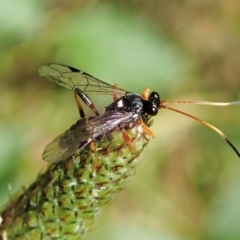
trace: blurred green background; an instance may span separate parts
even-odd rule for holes
[[[34,0],[1,0],[0,5],[0,169],[0,207],[4,204],[15,192],[35,180],[38,173],[44,170],[47,164],[42,161],[41,155],[44,148],[54,137],[68,129],[79,117],[72,93],[39,76],[37,70],[42,65],[53,62],[65,64],[81,69],[111,84],[119,83],[120,87],[130,91],[140,93],[147,87],[159,92],[163,100],[183,100],[230,101],[240,100],[240,0],[181,0],[161,1],[153,0],[103,1],[91,0],[87,1],[55,0],[38,1]],[[144,150],[144,158],[127,188],[117,195],[112,203],[106,206],[95,227],[87,236],[87,240],[100,239],[119,240],[148,239],[181,240],[186,239],[223,240],[240,239],[240,162],[237,156],[219,136],[204,126],[185,117],[163,109],[155,119],[152,128],[156,136]],[[232,106],[227,108],[174,105],[175,107],[193,114],[210,122],[222,130],[240,150],[240,106]],[[94,98],[99,110],[111,102],[111,98],[100,97]]]

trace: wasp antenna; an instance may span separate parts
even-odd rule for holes
[[[236,105],[240,105],[240,101],[228,102],[216,102],[200,101],[183,101],[179,100],[181,101],[169,100],[171,101],[166,100],[162,100],[161,103],[161,105],[174,104],[189,104],[200,105],[204,105],[221,106],[225,106]]]
[[[187,113],[174,108],[168,107],[164,105],[161,102],[160,107],[161,108],[163,108],[168,109],[172,111],[176,112],[191,118],[197,121],[211,129],[220,135],[228,144],[234,151],[238,156],[240,159],[240,153],[234,145],[230,141],[226,136],[224,133],[214,126],[207,122],[192,115]]]
[[[240,154],[236,147],[235,147],[229,139],[225,136],[226,137],[225,140],[235,152],[239,157],[240,159]]]

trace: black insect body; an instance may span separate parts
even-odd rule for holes
[[[132,113],[132,117],[126,122],[123,123],[127,123],[138,120],[143,115],[147,114],[151,116],[155,116],[158,112],[158,111],[160,104],[160,99],[158,93],[154,92],[152,92],[149,96],[148,100],[143,99],[142,97],[136,94],[131,93],[127,93],[126,96],[122,97],[118,100],[106,107],[106,111],[112,111],[127,112]]]
[[[158,92],[150,92],[148,88],[140,95],[123,90],[116,85],[113,86],[98,79],[80,70],[60,64],[49,64],[40,68],[39,72],[41,76],[45,77],[58,84],[73,91],[80,115],[82,118],[67,131],[60,135],[49,144],[46,147],[43,153],[43,159],[48,162],[57,162],[68,158],[75,154],[77,150],[82,148],[96,139],[100,136],[109,132],[118,126],[122,131],[123,140],[131,147],[131,140],[124,130],[124,126],[133,122],[138,122],[142,127],[145,134],[154,137],[154,135],[145,123],[151,116],[157,115],[159,109],[162,108],[168,109],[179,113],[194,119],[215,131],[230,145],[240,158],[240,154],[236,148],[219,129],[208,123],[189,114],[176,109],[165,106],[169,103],[177,103],[226,106],[240,104],[240,102],[219,103],[200,101],[161,101]],[[104,95],[112,95],[114,102],[107,106],[105,112],[100,115],[93,103],[87,94]],[[96,115],[96,117],[86,118],[82,107],[78,99],[78,95],[82,100]]]

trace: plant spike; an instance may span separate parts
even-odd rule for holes
[[[132,140],[132,149],[126,144],[122,138],[122,134],[119,129],[115,129],[110,133],[95,142],[97,150],[94,154],[88,146],[81,150],[78,156],[57,163],[51,164],[43,174],[39,175],[35,182],[33,183],[19,195],[13,199],[9,199],[9,203],[0,213],[0,240],[39,240],[37,239],[45,240],[55,239],[62,240],[69,240],[82,239],[85,234],[92,226],[95,220],[104,205],[111,201],[112,197],[124,187],[127,178],[135,173],[135,168],[138,164],[138,158],[144,148],[148,144],[149,139],[144,133],[141,125],[137,124],[125,130]],[[95,153],[98,159],[95,173],[93,170],[94,158]]]

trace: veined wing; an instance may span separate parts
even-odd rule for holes
[[[132,117],[133,114],[131,112],[123,113],[116,111],[108,111],[101,115],[96,117],[90,118],[85,118],[81,119],[68,130],[56,138],[49,144],[45,148],[42,156],[44,160],[51,163],[58,162],[67,158],[75,154],[77,150],[83,148],[93,140],[107,132],[113,129],[124,121]]]
[[[87,73],[69,66],[67,66],[59,64],[51,64],[44,66],[40,67],[39,72],[40,76],[45,77],[54,82],[64,87],[73,91],[79,92],[83,92],[88,94],[111,95],[115,92],[120,96],[126,95],[126,91],[122,89],[115,89],[115,87],[96,78]]]

